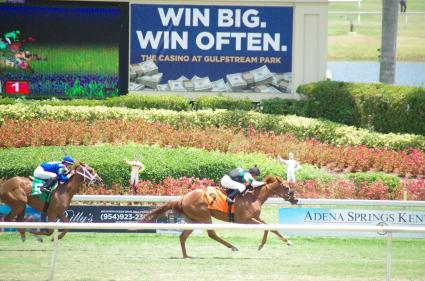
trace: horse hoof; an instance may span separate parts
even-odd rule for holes
[[[238,248],[234,247],[231,248],[233,252],[238,251],[239,251]]]
[[[288,246],[293,246],[293,243],[292,242],[288,240],[287,243]]]
[[[263,248],[264,244],[263,244],[258,247],[258,251],[259,251]]]

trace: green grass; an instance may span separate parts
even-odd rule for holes
[[[194,280],[198,281],[231,280],[319,280],[333,281],[384,280],[386,264],[386,239],[310,238],[302,238],[292,237],[293,247],[286,246],[273,235],[270,235],[267,243],[261,252],[257,250],[263,233],[259,231],[218,231],[219,235],[239,248],[239,252],[233,252],[207,237],[205,233],[192,235],[187,242],[188,253],[196,259],[182,260],[179,240],[176,235],[140,234],[70,233],[60,242],[55,275],[56,280],[167,280],[179,281]],[[0,274],[0,280],[45,280],[48,275],[53,245],[49,242],[40,244],[31,236],[26,243],[21,243],[18,234],[0,233],[0,263],[2,267]],[[418,239],[396,239],[393,243],[392,266],[392,280],[422,280],[425,275],[425,241]],[[277,219],[276,207],[265,206],[264,211],[264,218],[272,223],[276,223]]]
[[[381,15],[362,15],[360,24],[357,21],[357,15],[337,15],[329,14],[328,23],[328,60],[373,60],[378,61],[379,50],[381,46],[381,23],[382,19]],[[425,31],[423,23],[425,19],[425,13],[418,15],[408,15],[407,18],[403,15],[399,15],[397,42],[397,59],[403,61],[425,61]],[[382,1],[374,0],[361,1],[360,11],[365,12],[382,12]],[[354,12],[358,11],[358,4],[354,2],[352,3],[342,2],[329,4],[329,11],[347,11]],[[408,12],[425,12],[425,1],[412,1],[408,3]],[[349,32],[351,21],[354,25],[354,33]]]
[[[113,46],[97,45],[84,46],[54,45],[43,46],[45,45],[29,45],[28,49],[31,53],[39,55],[43,57],[47,57],[47,61],[32,61],[31,65],[34,69],[36,73],[43,74],[43,73],[72,74],[78,74],[83,70],[85,74],[104,75],[116,75],[118,67],[118,48]]]

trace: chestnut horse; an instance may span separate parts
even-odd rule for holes
[[[235,212],[234,217],[236,223],[251,224],[266,224],[266,222],[260,218],[261,207],[266,200],[272,195],[277,195],[294,204],[298,202],[294,195],[294,192],[286,185],[282,179],[278,177],[269,176],[265,178],[265,185],[255,188],[251,191],[246,193],[238,198],[235,203]],[[207,191],[200,189],[196,189],[184,195],[183,198],[177,201],[172,201],[158,208],[153,210],[145,216],[142,222],[152,222],[160,215],[169,210],[173,210],[178,212],[184,214],[186,221],[197,223],[212,223],[212,217],[224,221],[230,221],[227,213],[208,209]],[[208,236],[229,248],[233,251],[239,250],[234,246],[218,236],[214,230],[207,230]],[[185,243],[188,237],[194,230],[184,230],[180,236],[180,242],[183,255],[183,258],[190,258],[187,254]],[[271,231],[275,234],[288,245],[293,245],[288,239],[276,231]],[[262,241],[258,249],[261,250],[267,239],[268,231],[265,230]]]
[[[16,176],[4,182],[0,186],[0,200],[11,208],[11,211],[5,216],[4,221],[12,221],[16,218],[16,222],[22,222],[25,215],[26,204],[37,210],[46,214],[48,218],[48,222],[55,222],[58,218],[63,222],[69,222],[64,213],[69,207],[74,194],[77,192],[83,181],[87,181],[89,184],[94,183],[99,184],[103,184],[102,180],[92,168],[81,162],[76,165],[75,172],[66,184],[61,184],[52,192],[50,204],[47,204],[34,196],[30,196],[32,187],[32,182],[29,178]],[[31,234],[38,235],[51,235],[54,229],[48,229],[48,231],[30,231]],[[25,229],[19,229],[22,241],[26,241],[25,233]],[[59,239],[63,238],[67,231],[64,229],[58,237]],[[38,240],[41,241],[43,240],[37,236]]]

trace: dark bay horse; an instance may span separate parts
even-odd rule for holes
[[[260,187],[256,187],[250,192],[248,192],[238,198],[235,203],[235,222],[246,224],[266,224],[266,222],[260,218],[261,208],[264,202],[272,195],[277,195],[294,204],[298,202],[293,192],[284,182],[281,178],[269,176],[263,180],[267,183]],[[184,195],[182,199],[176,201],[172,201],[158,208],[153,210],[145,216],[142,222],[152,222],[160,215],[169,210],[173,210],[179,213],[184,214],[186,221],[196,223],[212,223],[212,217],[224,221],[230,221],[227,213],[209,209],[208,204],[207,191],[200,189],[196,189]],[[214,230],[207,230],[208,236],[234,251],[239,249],[218,236]],[[184,230],[180,236],[180,242],[183,255],[183,258],[190,258],[187,254],[185,243],[188,237],[194,230]],[[292,245],[288,238],[284,237],[277,231],[271,231],[276,235],[284,242],[288,245]],[[258,249],[261,250],[267,239],[268,231],[265,230],[262,241]]]
[[[55,222],[58,218],[63,222],[69,222],[64,213],[69,207],[74,194],[77,192],[83,181],[98,184],[103,184],[102,180],[92,168],[85,164],[80,162],[75,167],[75,172],[67,183],[61,184],[52,192],[50,204],[46,204],[35,196],[30,196],[32,181],[26,177],[14,177],[4,182],[0,186],[0,200],[12,209],[4,218],[5,221],[12,221],[16,218],[16,222],[22,222],[25,215],[26,204],[37,210],[46,214],[48,218],[48,222]],[[48,231],[30,231],[35,235],[51,235],[54,229],[48,229]],[[25,241],[25,229],[19,229],[22,241]],[[58,237],[60,239],[68,232],[64,229]],[[39,241],[43,240],[37,236]]]

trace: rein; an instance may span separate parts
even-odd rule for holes
[[[269,184],[266,184],[266,188],[272,193],[286,200],[287,200],[287,195],[283,194],[280,193],[275,191],[268,186],[272,183]]]
[[[88,180],[88,185],[94,184],[93,183],[96,181],[97,177],[100,181],[101,179],[96,172],[93,176],[88,170],[85,166],[81,165],[79,166],[82,168],[83,172],[81,172],[76,169],[76,173],[82,176],[83,176],[84,180]]]

